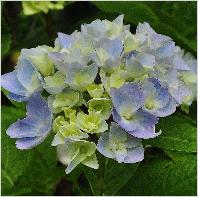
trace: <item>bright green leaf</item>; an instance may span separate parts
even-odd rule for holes
[[[155,147],[158,147],[162,149],[172,150],[188,152],[196,152],[197,148],[196,143],[197,145],[196,138],[196,123],[190,118],[184,115],[180,114],[174,114],[165,118],[160,118],[160,120],[157,126],[157,130],[162,130],[162,134],[154,139],[150,139],[146,141],[146,144],[149,144]]]
[[[14,140],[12,140],[6,135],[6,131],[10,124],[16,121],[17,119],[22,118],[25,116],[25,112],[16,108],[10,107],[2,107],[2,112],[1,117],[2,117],[1,121],[2,125],[1,135],[2,139],[2,187],[2,193],[6,192],[9,189],[14,186],[15,183],[22,174],[26,168],[29,164],[31,157],[31,153],[27,151],[23,151],[16,149],[14,142]]]
[[[163,196],[161,195],[170,196],[196,196],[196,156],[192,154],[180,154],[175,152],[175,156],[177,153],[177,160],[173,161],[161,156],[154,157],[148,158],[141,162],[138,169],[130,180],[125,187],[121,190],[120,195],[134,195],[134,196],[138,195],[145,196],[143,195],[150,196]]]

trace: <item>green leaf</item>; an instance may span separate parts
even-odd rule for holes
[[[21,111],[21,110],[10,107],[2,107],[2,117],[1,121],[2,125],[2,130],[1,134],[2,140],[2,170],[1,168],[2,176],[2,193],[12,187],[18,179],[22,174],[30,162],[31,156],[30,152],[26,151],[21,151],[15,148],[14,141],[9,138],[6,134],[6,131],[10,124],[17,120],[17,119],[22,118],[25,116],[25,112]]]
[[[175,157],[177,154],[177,160],[173,161],[161,156],[147,158],[140,164],[138,169],[130,180],[125,187],[121,190],[120,195],[139,195],[143,196],[144,195],[148,196],[155,195],[160,196],[164,195],[169,196],[173,195],[173,196],[177,195],[182,196],[186,195],[187,196],[196,196],[196,155],[190,154],[180,154],[175,152]]]
[[[162,130],[162,134],[159,136],[153,139],[146,140],[145,143],[163,149],[179,151],[190,152],[196,152],[197,148],[196,143],[197,145],[196,138],[196,122],[194,121],[190,118],[184,115],[178,113],[172,115],[165,118],[161,118],[157,126],[157,130]]]
[[[64,168],[57,167],[56,154],[56,150],[50,145],[52,140],[51,134],[42,144],[35,148],[30,150],[23,151],[16,149],[15,140],[9,138],[6,134],[6,130],[10,124],[21,118],[25,117],[25,112],[19,109],[13,107],[9,107],[3,106],[2,109],[2,194],[5,195],[53,195],[55,185],[58,183],[61,177],[65,176]]]
[[[59,182],[61,177],[65,176],[65,173],[63,168],[59,168],[53,165],[49,166],[42,158],[43,156],[38,151],[32,150],[32,155],[33,159],[32,159],[30,164],[18,181],[15,186],[14,188],[18,189],[23,188],[29,187],[31,188],[31,192],[30,193],[26,193],[26,195],[53,195],[53,194],[55,187],[58,183]],[[46,148],[46,154],[48,154],[48,150]]]
[[[122,163],[120,164],[115,161],[111,159],[110,159],[105,158],[105,163],[101,164],[101,163],[98,171],[95,171],[87,167],[83,167],[83,172],[85,173],[86,177],[87,178],[91,188],[94,195],[116,195],[120,189],[124,186],[133,175],[137,169],[138,165],[139,164],[126,164]]]
[[[125,18],[124,18],[125,20],[130,22],[133,24],[137,24],[140,22],[148,21],[151,22],[158,22],[159,20],[158,16],[152,10],[151,8],[144,3],[142,2],[105,2],[93,1],[91,3],[98,7],[101,10],[108,13],[110,12],[111,13],[124,14]]]
[[[95,2],[90,2],[94,5],[99,9],[105,13],[124,14],[125,18],[124,19],[131,24],[136,25],[140,22],[149,22],[156,32],[170,36],[176,43],[178,45],[188,50],[196,56],[196,3],[194,2],[161,2],[113,2]],[[185,30],[183,28],[185,25]]]
[[[98,179],[97,181],[98,175],[98,170],[95,170],[83,165],[81,165],[83,171],[89,183],[92,193],[95,195],[99,194],[99,185],[97,185]]]
[[[115,195],[129,180],[133,175],[137,169],[139,164],[140,163],[134,164],[126,164],[122,163],[120,164],[115,161],[111,159],[109,159],[109,160],[106,167],[104,182],[104,187],[103,192],[104,190],[104,195]]]
[[[177,32],[184,38],[186,39],[187,44],[193,48],[196,52],[196,26],[195,24],[197,23],[196,18],[196,2],[147,2],[147,6],[148,4],[160,17],[161,15],[160,19],[164,22],[163,23],[167,24],[171,27]],[[182,28],[184,27],[189,27],[187,28]]]
[[[48,136],[47,139],[45,139],[44,143],[41,144],[36,147],[36,151],[37,149],[38,153],[41,153],[38,155],[41,155],[43,160],[43,162],[45,162],[47,166],[51,167],[53,167],[51,168],[56,167],[57,163],[56,150],[55,148],[51,146],[52,140],[53,142],[54,134],[52,134]],[[64,174],[64,171],[63,172]]]

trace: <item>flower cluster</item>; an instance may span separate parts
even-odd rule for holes
[[[111,158],[120,163],[135,163],[144,159],[144,148],[140,140],[157,137],[162,131],[155,132],[155,127],[160,117],[168,116],[175,112],[177,106],[183,104],[190,105],[196,97],[196,61],[190,53],[185,54],[170,37],[156,33],[148,23],[138,24],[135,35],[129,31],[130,25],[123,25],[123,14],[113,21],[103,20],[96,20],[89,24],[83,24],[80,31],[75,31],[70,36],[59,32],[54,47],[44,46],[22,50],[14,71],[1,76],[1,86],[9,92],[7,97],[12,100],[20,102],[27,102],[27,117],[14,123],[8,128],[7,133],[11,138],[17,138],[16,145],[18,149],[29,149],[41,143],[52,129],[54,136],[51,146],[56,146],[59,160],[67,166],[66,173],[70,172],[80,163],[96,169],[98,165],[96,150],[106,157]]]

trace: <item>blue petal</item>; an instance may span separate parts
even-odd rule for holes
[[[106,157],[110,158],[114,158],[115,156],[111,149],[110,150],[109,139],[109,134],[110,133],[106,132],[102,134],[98,141],[97,148],[98,151]]]
[[[132,149],[128,149],[127,153],[127,157],[124,159],[124,163],[136,163],[142,161],[144,158],[144,149],[142,145],[139,146]]]
[[[139,54],[137,58],[138,58],[138,61],[143,65],[141,66],[151,68],[156,64],[155,61],[155,56],[154,56],[150,54],[145,53],[143,54]]]
[[[68,73],[66,77],[65,82],[67,84],[73,88],[75,89],[82,90],[86,89],[87,85],[91,84],[94,80],[96,76],[98,71],[98,67],[94,64],[87,66],[82,65],[77,62],[73,63],[68,65]],[[82,78],[83,78],[82,82],[80,82],[76,81],[76,76],[79,75],[80,72]]]
[[[41,120],[42,121],[46,121],[47,124],[48,120],[51,121],[52,117],[52,114],[49,108],[47,103],[42,97],[40,94],[34,94],[29,100],[27,104],[27,116],[31,116],[36,117],[36,118]]]
[[[62,33],[58,33],[58,38],[59,44],[60,44],[62,48],[69,48],[71,45],[73,40],[71,35],[69,35]]]
[[[143,160],[144,156],[144,150],[141,141],[141,139],[136,138],[128,134],[123,130],[114,122],[111,122],[110,132],[103,133],[99,139],[97,147],[98,151],[105,156],[109,158],[113,158],[114,159],[120,163],[124,162],[125,163],[135,163],[140,161]]]
[[[16,122],[9,126],[8,130],[6,132],[10,137],[11,138],[15,138],[32,137],[39,136],[39,134],[37,132],[37,126],[39,122],[38,120],[32,117],[28,117],[22,120],[19,120]]]
[[[154,50],[158,48],[164,44],[165,43],[172,40],[170,37],[160,34],[153,34],[151,37],[151,47],[150,45],[151,49],[155,49]]]
[[[145,106],[143,106],[143,109],[152,114],[156,116],[162,117],[167,116],[173,113],[176,109],[176,103],[172,97],[169,93],[168,88],[162,86],[158,80],[154,78],[149,78],[143,81],[142,88],[145,95]],[[147,100],[148,98],[148,101],[152,103],[151,109],[146,106]]]
[[[26,90],[20,83],[17,78],[17,73],[15,69],[13,72],[10,72],[5,74],[1,76],[1,86],[10,92],[17,95],[26,96]]]
[[[8,128],[7,133],[11,138],[20,138],[16,141],[16,145],[18,149],[28,149],[33,147],[41,143],[46,137],[50,131],[51,130],[52,118],[52,114],[48,106],[46,101],[42,98],[40,94],[36,93],[37,94],[32,95],[29,100],[27,104],[27,116],[24,120],[19,120],[15,123],[14,123]]]
[[[173,63],[175,67],[175,69],[185,71],[190,71],[190,69],[188,65],[183,59],[179,57],[175,57],[173,60]]]
[[[24,102],[28,100],[29,98],[29,97],[17,95],[12,93],[8,93],[7,97],[9,98],[7,99],[13,100],[19,102]]]
[[[139,23],[136,29],[136,33],[142,33],[152,35],[152,34],[156,34],[156,33],[147,22],[142,23],[144,24]]]
[[[164,44],[164,45],[157,49],[156,53],[159,57],[164,58],[172,56],[174,54],[175,44],[173,41],[168,41],[168,42]]]
[[[192,96],[192,94],[193,94],[191,89],[187,86],[186,86],[182,83],[180,83],[177,88],[170,88],[170,93],[174,99],[175,99],[178,104],[182,104],[183,101],[185,97]]]
[[[111,88],[110,93],[112,99],[113,105],[118,113],[123,116],[129,116],[129,117],[139,109],[144,103],[144,95],[142,91],[140,89],[137,83],[129,83],[124,85],[120,88],[119,89],[113,88]]]
[[[84,34],[88,34],[96,38],[102,38],[100,37],[104,36],[105,30],[105,26],[103,22],[100,20],[98,19],[94,21],[89,24],[82,25],[81,28],[81,32]]]
[[[49,54],[48,52],[48,57],[53,61],[58,70],[59,70],[64,74],[66,74],[67,70],[67,66],[65,62],[64,61],[64,55],[62,53],[56,52],[50,52]]]
[[[120,163],[124,162],[124,161],[127,156],[128,151],[127,150],[125,147],[124,149],[122,149],[115,151],[115,158],[118,163]]]
[[[123,117],[120,116],[114,108],[113,113],[113,118],[120,126],[122,128],[127,132],[132,135],[139,138],[148,138],[155,137],[156,135],[154,129],[154,125],[158,122],[158,118],[149,113],[144,111],[141,109],[136,112],[132,117],[132,118],[128,120]]]
[[[135,137],[145,139],[154,138],[161,134],[161,131],[160,131],[157,133],[155,133],[155,126],[149,126],[145,127],[141,126],[139,127],[132,132],[131,135],[133,135]]]
[[[40,82],[41,76],[38,75],[40,75],[36,70],[32,64],[27,60],[26,59],[21,59],[17,65],[17,69],[16,70],[17,74],[17,78],[20,83],[25,89],[33,91],[36,89],[40,88]],[[35,86],[32,85],[36,84],[35,85]],[[40,76],[40,80],[39,78]]]
[[[159,117],[165,117],[170,115],[176,111],[176,106],[177,106],[176,102],[174,98],[170,98],[168,103],[162,108],[157,110],[154,114],[155,115]]]
[[[102,43],[102,45],[100,41],[101,46],[100,44],[100,47],[107,51],[110,56],[115,59],[116,58],[118,58],[120,56],[123,49],[123,45],[120,39],[108,40],[110,39],[104,39]]]
[[[17,139],[16,143],[16,147],[21,150],[30,149],[42,143],[44,140],[46,136],[42,137],[44,136],[40,137],[30,137]]]

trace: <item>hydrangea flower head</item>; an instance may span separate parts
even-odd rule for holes
[[[27,102],[27,117],[14,123],[8,128],[7,133],[11,138],[16,138],[16,145],[18,149],[29,149],[43,142],[51,130],[54,135],[51,145],[56,147],[59,161],[66,165],[66,173],[70,173],[80,163],[95,169],[99,167],[97,159],[97,151],[106,157],[111,158],[120,163],[135,163],[144,160],[144,148],[141,140],[158,137],[163,131],[156,131],[155,127],[159,119],[171,115],[181,104],[190,105],[196,97],[196,59],[189,53],[185,53],[170,37],[156,33],[148,23],[139,23],[134,35],[129,30],[129,25],[123,25],[123,14],[111,22],[98,19],[89,24],[83,24],[80,31],[75,31],[70,35],[59,32],[55,42],[54,47],[40,46],[30,49],[23,49],[14,71],[1,76],[1,86],[8,91],[7,97],[12,100],[20,102]]]

